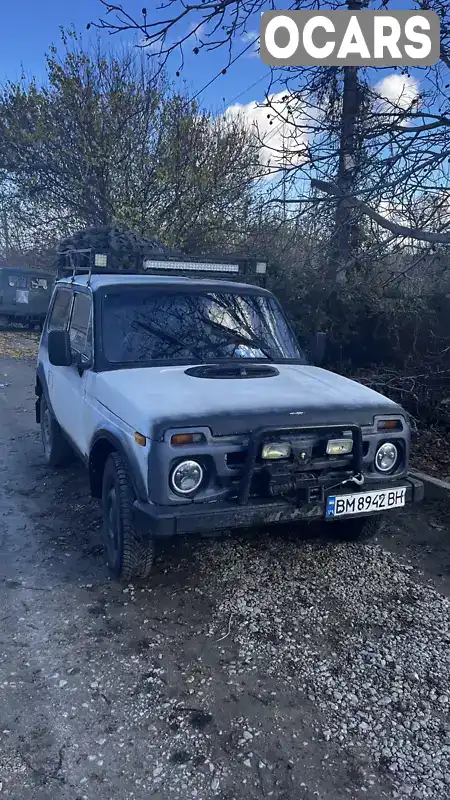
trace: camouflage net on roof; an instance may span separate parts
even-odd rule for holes
[[[108,267],[115,269],[131,269],[141,266],[144,258],[151,255],[181,256],[180,251],[166,247],[155,240],[141,235],[132,231],[123,231],[113,228],[93,228],[82,230],[60,241],[57,251],[56,270],[71,270],[71,264],[70,257],[66,254],[71,251],[87,250],[96,253],[106,254],[108,258]],[[76,267],[88,268],[91,262],[91,257],[89,253],[82,255],[74,253],[73,259]]]

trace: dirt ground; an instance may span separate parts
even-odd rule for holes
[[[229,800],[272,797],[276,800],[330,800],[395,797],[443,798],[449,794],[450,768],[450,729],[443,731],[442,712],[447,719],[448,666],[450,574],[449,509],[427,505],[412,513],[394,514],[386,534],[371,546],[339,544],[307,532],[254,533],[220,539],[183,539],[160,548],[154,575],[145,585],[124,587],[109,580],[102,555],[99,506],[88,498],[84,472],[79,464],[57,472],[45,466],[34,416],[34,384],[33,345],[14,333],[0,361],[0,796],[20,800],[162,800],[170,797]],[[394,662],[402,664],[401,691],[388,671]],[[420,682],[419,689],[409,689],[409,673]],[[422,730],[414,734],[415,718]]]

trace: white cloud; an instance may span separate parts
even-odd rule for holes
[[[162,43],[159,41],[154,41],[150,38],[144,37],[138,41],[138,46],[154,53],[159,53],[162,47]]]
[[[253,47],[252,47],[247,51],[246,56],[252,58],[259,57],[259,33],[256,31],[247,31],[242,34],[241,39],[244,44],[248,44],[253,43]]]
[[[233,119],[238,118],[246,125],[255,132],[261,144],[260,153],[260,164],[267,169],[267,175],[274,175],[285,163],[290,166],[306,161],[304,153],[305,147],[314,135],[316,127],[323,112],[317,107],[301,100],[293,93],[283,91],[269,96],[269,104],[252,101],[246,104],[235,104],[228,107],[224,114],[225,118]],[[410,76],[404,76],[394,73],[388,75],[373,88],[377,96],[373,106],[373,112],[386,115],[396,116],[396,109],[408,109],[412,102],[420,97],[418,80]],[[250,32],[246,35],[248,41],[252,41]],[[386,209],[389,216],[393,213],[393,209]]]
[[[379,99],[376,104],[377,106],[376,110],[384,110],[398,108],[403,110],[409,108],[413,102],[419,98],[420,93],[418,80],[412,76],[407,76],[393,73],[388,75],[384,78],[374,87]]]
[[[192,22],[189,26],[188,33],[194,33],[194,37],[199,40],[204,36],[205,32],[205,24],[197,22]]]
[[[259,104],[256,100],[246,104],[236,104],[229,107],[225,113],[225,117],[232,119],[239,118],[247,126],[254,131],[261,143],[260,158],[260,164],[267,168],[268,174],[273,174],[283,165],[285,158],[289,165],[301,163],[304,158],[299,151],[303,149],[307,141],[307,134],[300,126],[305,123],[305,108],[293,93],[282,92],[269,96],[270,106]]]
[[[407,224],[407,220],[405,220],[403,204],[397,201],[389,200],[385,198],[381,200],[378,204],[377,210],[382,216],[391,221],[401,224]]]

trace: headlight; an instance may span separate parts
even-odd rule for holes
[[[262,459],[270,459],[272,460],[288,458],[291,454],[291,447],[290,443],[284,443],[270,443],[263,445],[262,450]]]
[[[398,459],[398,449],[396,445],[391,442],[386,442],[379,447],[376,453],[375,462],[376,469],[380,472],[385,473],[392,471],[396,464]]]
[[[203,479],[204,472],[202,467],[198,462],[191,460],[186,460],[179,463],[172,471],[170,480],[171,486],[175,492],[185,495],[190,494],[198,489]]]

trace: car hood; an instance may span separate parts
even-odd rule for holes
[[[102,372],[97,375],[96,392],[98,400],[112,412],[134,428],[153,439],[160,438],[165,429],[183,426],[208,426],[216,436],[248,432],[267,425],[300,427],[309,425],[351,423],[371,426],[375,414],[404,413],[400,406],[369,388],[335,373],[310,365],[276,364],[276,376],[244,379],[224,378],[201,378],[186,374],[186,366],[178,366],[124,369]]]

